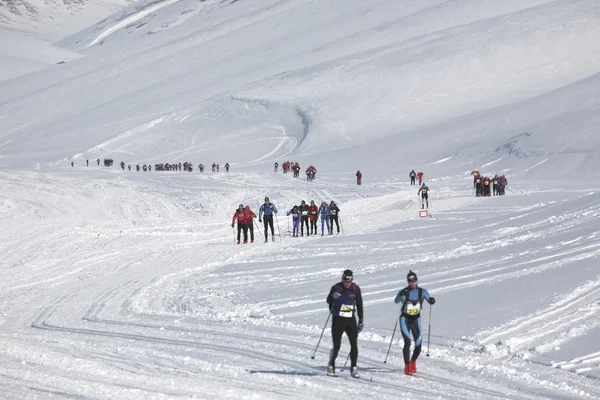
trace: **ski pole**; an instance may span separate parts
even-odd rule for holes
[[[328,323],[331,316],[331,311],[328,315],[328,317],[324,326],[318,342],[313,355],[312,354],[311,359],[315,359],[315,356],[319,346],[322,339],[323,335]]]
[[[279,228],[278,218],[277,214],[275,214],[276,224],[277,224],[278,232],[279,237],[281,237],[280,226]]]
[[[429,321],[428,334],[428,340],[427,351],[426,356],[429,357],[430,355],[429,348],[430,350],[430,338],[431,328],[431,324],[432,308],[430,304],[429,309]]]
[[[388,349],[386,356],[386,357],[383,363],[387,363],[387,361],[391,348],[393,341],[394,336],[398,325],[400,314],[401,313],[399,313],[396,319],[396,321],[395,325]]]
[[[339,220],[342,233],[343,234],[344,234],[344,230],[342,222],[341,216],[338,216]]]
[[[341,372],[343,372],[346,367],[346,366],[351,354],[351,352],[350,352],[347,357],[345,362],[344,365],[340,371]]]
[[[234,245],[236,242],[235,229],[232,225],[232,230],[234,241]]]

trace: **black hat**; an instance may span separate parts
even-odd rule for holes
[[[265,201],[269,201],[269,197],[265,197]]]
[[[407,282],[409,282],[414,281],[414,282],[418,281],[418,277],[417,277],[416,273],[414,273],[411,269],[407,275]]]
[[[342,281],[349,280],[353,280],[353,272],[350,270],[348,269],[344,271],[342,277]]]

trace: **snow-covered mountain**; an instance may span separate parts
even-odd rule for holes
[[[319,398],[348,395],[370,398],[459,399],[587,399],[600,397],[597,335],[600,331],[600,271],[597,267],[600,208],[600,57],[600,4],[596,1],[505,0],[418,1],[298,0],[139,1],[56,43],[72,59],[65,63],[0,83],[0,217],[3,229],[0,295],[0,384],[9,398],[46,398],[49,394],[90,398]],[[359,380],[327,378],[325,372],[331,341],[325,296],[347,267],[353,270],[365,300],[365,330],[359,335]],[[393,300],[411,268],[438,302],[423,314],[424,351],[418,362],[420,378],[403,375],[402,338],[395,326],[398,309]],[[334,201],[340,206],[341,234],[311,236],[294,238],[286,211],[301,200]],[[263,227],[255,226],[256,243],[237,245],[230,218],[240,202],[256,210],[266,195],[278,206],[275,242],[263,243]],[[475,198],[472,171],[508,177],[507,196]],[[420,218],[416,186],[409,185],[408,172],[422,171],[431,190],[430,217]],[[319,169],[314,183],[272,170],[287,159]],[[135,165],[189,162],[195,166],[194,172],[135,172]],[[340,370],[349,351],[345,340],[337,363]],[[362,186],[355,185],[355,172],[363,172]],[[220,172],[210,172],[212,162],[221,164]],[[108,158],[115,159],[112,168],[101,165]]]

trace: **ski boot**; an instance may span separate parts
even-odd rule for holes
[[[416,373],[417,371],[417,369],[416,360],[411,360],[409,364],[409,368],[410,368],[412,374]]]
[[[351,376],[354,378],[358,378],[356,379],[360,378],[360,373],[359,375],[357,367],[352,367],[351,370]]]

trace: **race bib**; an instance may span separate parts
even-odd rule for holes
[[[311,214],[314,214],[312,215],[316,214],[316,211],[312,211]]]
[[[339,315],[341,317],[345,317],[349,318],[353,316],[353,306],[351,305],[347,305],[343,304],[340,308]]]
[[[409,315],[418,315],[420,312],[420,306],[421,308],[420,302],[417,302],[414,306],[413,304],[409,302],[407,305],[407,309],[406,313]]]
[[[309,215],[308,214],[308,212],[306,211],[302,211],[302,215],[305,216]]]
[[[336,215],[337,210],[336,212],[336,210],[331,210],[330,213],[332,215]]]

